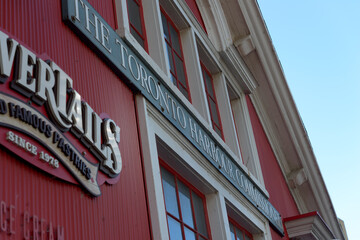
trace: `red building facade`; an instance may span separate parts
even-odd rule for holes
[[[256,2],[189,0],[185,1],[95,0],[6,1],[0,3],[0,239],[247,239],[343,239],[337,219],[307,138],[289,91]]]
[[[41,157],[41,151],[60,161],[51,148],[51,143],[55,136],[49,137],[47,142],[38,141],[35,126],[20,120],[21,116],[12,119],[21,123],[21,129],[11,126],[1,126],[1,187],[0,193],[2,217],[2,226],[1,239],[151,239],[150,229],[139,142],[134,94],[124,82],[112,72],[64,23],[61,16],[61,1],[47,1],[25,2],[1,1],[1,27],[2,37],[7,35],[18,43],[10,75],[1,85],[1,92],[8,95],[29,106],[33,114],[45,119],[51,119],[46,103],[41,106],[33,102],[34,95],[27,97],[12,88],[10,84],[16,80],[21,65],[19,49],[20,45],[36,57],[31,73],[26,74],[35,82],[40,83],[39,74],[34,71],[39,68],[39,60],[55,62],[72,80],[72,87],[101,119],[110,118],[120,127],[121,137],[119,145],[122,162],[122,171],[116,178],[110,178],[99,169],[96,180],[100,186],[101,192],[100,197],[94,197],[76,180],[71,171],[61,161],[57,169]],[[60,132],[71,142],[74,148],[93,164],[101,164],[89,148],[70,131]],[[107,18],[108,22],[114,26],[115,21],[114,8],[111,1],[106,2],[96,1],[96,5]],[[20,140],[11,142],[6,136],[11,131],[37,148],[35,156],[21,146]],[[5,45],[2,50],[7,50]]]

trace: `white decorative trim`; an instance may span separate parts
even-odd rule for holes
[[[210,226],[211,231],[213,240],[214,239],[231,239],[231,235],[230,235],[228,219],[225,201],[224,197],[221,193],[217,192],[215,193],[206,195],[207,212],[208,214]]]
[[[264,185],[264,180],[262,172],[262,170],[258,153],[252,125],[248,108],[246,101],[245,95],[243,94],[241,95],[240,96],[240,106],[239,106],[241,109],[238,113],[242,114],[240,121],[243,123],[242,134],[243,134],[242,138],[240,135],[240,137],[242,141],[240,142],[245,142],[246,151],[248,151],[249,156],[254,166],[254,174],[259,180],[260,183]]]
[[[245,37],[237,40],[234,43],[235,47],[237,47],[242,55],[245,56],[247,55],[254,50],[255,50],[255,47],[252,41],[251,36],[252,35],[249,35]]]
[[[295,188],[299,187],[305,183],[308,179],[307,174],[306,174],[304,169],[303,168],[291,172],[288,176],[288,178],[289,184],[291,188]]]
[[[212,43],[215,47],[217,52],[222,50],[231,43],[231,35],[225,17],[225,15],[219,2],[215,0],[197,0],[198,7],[201,14],[206,28],[210,35],[208,35],[203,31],[198,31],[202,36],[202,38],[211,40]]]
[[[287,231],[288,235],[290,239],[305,239],[309,240],[326,239],[334,239],[335,237],[329,228],[326,224],[318,214],[314,215],[304,216],[298,216],[300,217],[288,221],[284,221]]]
[[[213,77],[213,81],[217,100],[220,117],[221,118],[224,137],[227,144],[237,156],[240,162],[242,162],[240,150],[238,140],[236,134],[236,129],[234,125],[233,116],[229,99],[229,95],[227,90],[227,86],[225,76],[222,74],[218,74]]]
[[[127,1],[125,0],[115,0],[115,6],[116,10],[117,20],[118,29],[115,29],[119,36],[124,37],[126,31],[130,32],[129,27],[128,13],[127,11],[123,11],[123,9],[127,9]]]
[[[205,88],[201,70],[198,48],[197,47],[195,36],[193,29],[189,28],[181,31],[181,39],[182,45],[187,47],[183,47],[184,60],[186,67],[188,82],[193,106],[197,109],[200,114],[207,120],[208,124],[212,124],[211,123],[210,113],[207,106],[207,102],[205,92]]]
[[[159,66],[166,75],[167,75],[169,67],[168,62],[166,58],[165,51],[165,44],[163,36],[163,31],[161,17],[160,9],[159,0],[145,0],[147,1],[142,1],[145,26],[148,45],[149,53],[151,57]]]
[[[166,213],[163,195],[162,184],[159,165],[158,162],[158,156],[155,137],[154,133],[150,125],[150,121],[148,116],[146,107],[147,103],[144,97],[140,95],[135,96],[136,102],[137,113],[139,121],[139,131],[141,143],[144,175],[146,184],[149,208],[149,211],[153,236],[153,239],[169,239],[169,234],[168,234]]]
[[[254,91],[258,84],[257,83],[251,72],[247,68],[245,63],[239,53],[236,49],[235,46],[231,45],[223,51],[220,54],[225,64],[230,70],[234,75],[235,79],[240,83],[240,85],[245,93],[250,93]]]
[[[211,32],[207,35],[195,18],[184,0],[178,0],[187,16],[191,21],[190,27],[193,29],[201,45],[205,46],[206,51],[215,62],[220,71],[226,75],[228,79],[234,79],[243,91],[250,93],[256,88],[257,84],[251,73],[232,44],[231,34],[227,24],[226,18],[219,1],[213,0],[208,1],[198,0],[197,3],[207,28]],[[224,59],[223,52],[230,52],[225,54],[231,56],[232,60],[225,57]],[[216,35],[217,39],[214,39],[214,35]],[[196,25],[192,23],[196,21]],[[236,62],[234,66],[233,60]]]

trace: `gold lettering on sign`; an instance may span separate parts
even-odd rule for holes
[[[8,131],[6,135],[6,140],[10,142],[28,152],[35,156],[38,155],[37,151],[38,147],[30,142],[11,131]],[[51,155],[44,151],[40,151],[39,154],[39,158],[42,162],[48,163],[51,167],[55,168],[59,168],[59,160],[55,158]]]
[[[11,131],[8,131],[7,133],[6,140],[13,143],[21,148],[22,148],[33,155],[37,155],[37,147],[24,139],[15,134]]]

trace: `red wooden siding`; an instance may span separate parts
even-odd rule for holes
[[[64,228],[64,239],[110,240],[125,239],[151,239],[150,228],[139,144],[135,106],[133,93],[89,47],[82,42],[62,21],[60,0],[15,1],[11,0],[1,0],[0,5],[0,31],[4,32],[44,60],[51,59],[67,73],[73,80],[73,87],[82,97],[98,114],[105,113],[118,124],[121,129],[120,151],[122,156],[123,167],[118,182],[112,185],[106,183],[101,186],[102,195],[98,197],[92,197],[79,186],[58,179],[40,170],[11,153],[4,148],[0,146],[0,206],[5,206],[7,216],[10,212],[10,208],[15,208],[15,217],[13,223],[15,234],[10,235],[0,229],[0,239],[25,239],[28,229],[32,239],[35,223],[40,223],[39,228],[38,239],[48,239],[50,221],[54,230],[54,239],[58,239],[55,230],[59,224]],[[115,28],[115,20],[112,0],[89,0],[95,9],[106,19],[111,26]],[[5,84],[0,84],[0,91],[8,88],[9,79]],[[14,95],[23,100],[27,99],[14,91]],[[69,132],[65,135],[72,140],[77,141]],[[45,238],[41,238],[42,230],[46,234]],[[77,146],[82,146],[78,141]],[[2,134],[0,138],[6,138]]]
[[[299,214],[296,204],[288,188],[286,183],[271,147],[250,98],[247,95],[247,104],[254,133],[261,166],[263,173],[264,180],[266,188],[270,196],[269,200],[273,205],[279,212],[283,218],[291,216],[294,216]],[[281,237],[271,228],[272,235],[272,239],[281,239]]]

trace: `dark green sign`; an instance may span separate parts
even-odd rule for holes
[[[86,0],[62,0],[62,13],[63,19],[74,32],[84,41],[109,65],[111,69],[121,77],[125,77],[125,80],[134,91],[140,91],[143,96],[156,108],[194,145],[213,166],[231,183],[269,220],[271,224],[279,233],[283,234],[283,228],[281,216],[268,200],[267,196],[261,190],[248,176],[236,162],[223,148],[213,136],[206,128],[191,112],[186,106],[172,91],[161,77],[146,62],[136,50],[130,48],[91,5]]]

